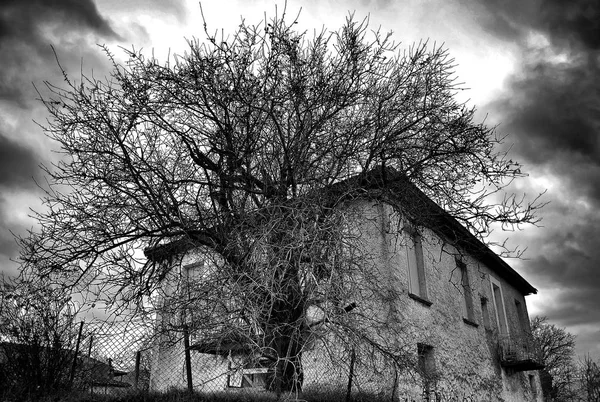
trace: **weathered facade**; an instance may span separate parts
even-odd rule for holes
[[[408,377],[399,382],[397,393],[400,400],[421,400],[423,393],[430,393],[430,400],[503,401],[543,401],[538,371],[540,367],[538,351],[531,338],[525,296],[536,291],[503,261],[486,249],[470,251],[456,247],[430,228],[423,227],[410,239],[399,240],[390,229],[398,225],[397,218],[388,205],[364,203],[364,217],[371,217],[363,228],[369,235],[364,237],[369,249],[380,250],[381,264],[390,276],[390,282],[401,292],[393,303],[394,313],[398,315],[400,322],[406,323],[407,339],[413,339],[413,347],[425,376],[431,377],[420,382]],[[381,228],[376,227],[375,222],[380,222]]]
[[[302,354],[303,390],[341,389],[392,395],[397,401],[542,401],[537,350],[531,339],[525,296],[537,291],[501,259],[471,235],[455,221],[429,202],[426,208],[433,208],[438,215],[417,226],[407,224],[400,210],[375,197],[352,200],[350,207],[355,218],[352,230],[360,234],[360,242],[369,255],[369,260],[383,288],[394,289],[386,303],[359,300],[358,306],[371,315],[378,316],[390,326],[402,326],[402,337],[396,341],[414,357],[414,371],[399,371],[382,364],[380,371],[361,367],[360,357],[341,349],[337,351],[318,342],[308,344]],[[197,390],[215,391],[242,388],[263,389],[268,369],[259,365],[239,369],[245,351],[230,344],[227,352],[219,351],[202,342],[202,334],[191,334],[188,363],[185,358],[183,339],[173,343],[157,342],[151,376],[151,387],[155,389],[192,385]],[[198,275],[198,262],[191,255],[183,258],[178,276]],[[166,297],[176,290],[166,281]],[[173,317],[159,316],[158,320],[167,320]],[[340,362],[333,361],[337,352]]]

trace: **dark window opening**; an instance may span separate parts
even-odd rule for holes
[[[436,374],[434,352],[434,347],[423,343],[417,343],[418,359],[418,366],[419,372],[423,378],[424,386],[424,394],[428,396],[431,393],[435,390],[436,382]]]
[[[500,335],[508,335],[508,330],[505,312],[502,291],[499,283],[492,282],[492,293],[494,300],[498,330]]]
[[[410,239],[407,246],[408,267],[409,279],[409,292],[412,294],[417,296],[422,299],[427,299],[427,292],[425,276],[424,260],[422,242],[421,236],[413,230],[410,233]]]
[[[489,312],[488,299],[484,297],[480,299],[482,300],[481,301],[482,316],[483,324],[485,329],[490,330],[491,328],[491,324]]]
[[[535,376],[531,374],[529,374],[529,383],[531,391],[535,399],[536,396],[537,398],[537,389],[535,380]]]
[[[515,306],[517,313],[518,321],[520,328],[519,327],[520,332],[524,334],[525,333],[527,332],[527,324],[525,320],[525,314],[522,303],[520,301],[516,300],[515,301]]]
[[[456,259],[456,265],[459,270],[461,281],[462,299],[462,303],[463,317],[471,322],[475,322],[474,316],[474,312],[472,295],[472,291],[469,278],[468,271],[466,264],[460,260]]]

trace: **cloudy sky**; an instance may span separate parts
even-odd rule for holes
[[[528,299],[530,314],[546,315],[550,321],[578,336],[578,354],[589,353],[600,359],[600,277],[597,268],[600,255],[600,4],[595,0],[533,0],[525,2],[520,0],[351,0],[287,0],[287,12],[294,15],[301,9],[300,24],[304,29],[339,28],[350,11],[360,18],[369,16],[371,26],[393,31],[395,40],[407,46],[422,39],[445,44],[456,61],[459,80],[470,90],[462,92],[479,111],[479,118],[499,128],[512,146],[511,157],[523,163],[530,176],[516,185],[517,190],[533,195],[547,189],[544,201],[551,201],[542,213],[543,226],[509,234],[512,243],[527,247],[524,259],[509,262],[540,291]],[[12,233],[20,234],[34,225],[27,208],[39,206],[39,195],[34,180],[44,180],[37,165],[55,160],[54,145],[47,140],[35,122],[43,123],[46,116],[38,101],[35,87],[44,92],[44,81],[60,84],[62,77],[55,58],[55,52],[62,66],[76,79],[82,71],[100,78],[108,72],[107,59],[98,45],[105,45],[118,59],[124,55],[120,47],[142,49],[160,59],[186,50],[185,38],[202,37],[202,20],[198,1],[167,2],[160,0],[3,0],[0,5],[0,271],[14,275],[17,266],[10,260],[18,254]],[[223,28],[231,33],[243,17],[249,22],[260,22],[265,13],[273,15],[275,2],[240,0],[205,1],[201,4],[210,30]]]

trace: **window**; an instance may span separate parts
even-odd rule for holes
[[[518,300],[515,299],[515,306],[517,313],[518,321],[520,328],[519,328],[521,333],[526,333],[527,327],[528,329],[525,316],[526,317],[522,303]]]
[[[505,308],[504,304],[503,295],[500,282],[494,278],[490,276],[491,285],[493,302],[494,302],[496,323],[500,335],[508,335],[508,327]]]
[[[483,323],[485,329],[490,330],[491,328],[491,324],[489,312],[488,300],[486,297],[482,297],[481,300],[482,317]]]
[[[423,343],[417,343],[418,359],[418,368],[424,382],[424,391],[425,395],[429,395],[435,388],[436,384],[436,372],[435,365],[434,350],[433,346],[428,345]]]
[[[410,238],[407,245],[407,256],[409,280],[409,293],[415,296],[420,300],[430,305],[431,303],[427,301],[427,295],[425,277],[424,262],[421,236],[413,229],[409,230]]]
[[[193,298],[198,281],[202,278],[203,268],[203,262],[196,262],[198,263],[189,264],[184,266],[185,272],[184,276],[185,284],[185,291],[187,294],[188,298]]]
[[[461,280],[462,302],[462,308],[463,318],[467,320],[465,322],[472,324],[475,324],[474,319],[474,312],[472,296],[472,290],[470,284],[467,266],[463,261],[456,259],[456,265],[459,271],[460,276]]]
[[[198,288],[199,281],[202,275],[204,265],[201,261],[183,266],[184,272],[183,295],[186,300],[183,305],[187,306],[181,311],[182,317],[182,323],[188,326],[191,331],[189,334],[191,342],[196,342],[198,334],[194,329],[197,317],[195,317],[197,311],[201,306],[198,300]]]
[[[530,388],[534,398],[537,397],[537,389],[536,385],[535,376],[531,374],[528,375],[529,380]]]

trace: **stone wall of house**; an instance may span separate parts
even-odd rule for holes
[[[512,372],[500,366],[497,344],[500,331],[492,287],[492,280],[501,290],[509,335],[516,336],[529,331],[529,320],[524,296],[499,275],[483,264],[467,254],[447,244],[429,229],[419,228],[422,242],[426,293],[419,298],[411,297],[408,268],[410,239],[407,234],[399,234],[397,229],[403,226],[399,216],[387,205],[364,201],[358,207],[367,219],[361,221],[359,231],[364,234],[365,249],[379,255],[383,276],[396,291],[396,297],[392,306],[381,306],[386,315],[392,309],[395,322],[404,325],[405,336],[399,341],[409,348],[412,343],[416,356],[419,343],[430,347],[429,354],[436,380],[431,390],[441,395],[442,400],[489,401],[543,401],[538,371]],[[422,395],[422,380],[409,375],[400,378],[398,393],[400,400],[418,400]],[[461,272],[456,263],[457,255],[466,266],[471,293],[472,309],[469,317],[463,305],[464,295]],[[484,322],[484,314],[490,317],[489,322]],[[519,316],[517,301],[522,311]]]
[[[183,340],[175,343],[166,343],[159,347],[157,346],[154,352],[154,359],[152,363],[150,382],[150,389],[154,391],[167,391],[171,389],[187,389],[187,376]],[[231,372],[229,368],[229,363],[226,357],[218,355],[197,352],[192,350],[190,353],[192,384],[194,390],[211,392],[222,391],[228,388],[228,376]]]
[[[377,277],[382,291],[389,290],[386,301],[368,297],[368,291],[356,300],[358,307],[352,314],[376,315],[386,322],[398,348],[413,354],[413,362],[419,362],[419,347],[430,379],[427,383],[422,376],[413,371],[393,372],[387,366],[378,371],[357,364],[354,371],[353,389],[369,392],[393,394],[398,401],[422,401],[424,389],[429,391],[431,400],[450,401],[543,401],[538,371],[514,372],[501,367],[498,352],[498,339],[502,330],[497,324],[502,315],[498,310],[493,285],[500,289],[507,331],[513,336],[530,330],[525,297],[501,276],[471,256],[447,244],[429,229],[419,228],[423,253],[424,291],[416,298],[410,287],[409,269],[411,238],[406,232],[398,233],[405,223],[390,206],[370,201],[358,201],[348,207],[349,214],[356,214],[355,226],[348,229],[357,235],[366,255],[366,271]],[[348,360],[346,355],[341,364],[335,364],[330,354],[317,345],[303,352],[304,389],[346,389],[348,382]],[[171,348],[156,349],[152,375],[152,389],[166,389],[172,386],[185,388],[185,366],[181,347],[177,353]],[[194,385],[196,389],[213,390],[227,389],[227,361],[222,358],[193,353]],[[461,269],[457,265],[457,258],[463,263],[467,272],[472,309],[466,310]]]

